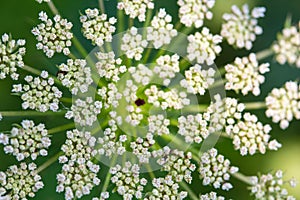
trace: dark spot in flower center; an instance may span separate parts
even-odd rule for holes
[[[136,100],[135,103],[137,106],[141,106],[145,104],[145,101],[144,100],[139,98],[139,99]]]

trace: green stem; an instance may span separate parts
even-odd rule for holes
[[[130,18],[129,17],[128,29],[129,29],[134,26],[134,19]]]
[[[74,45],[79,52],[84,58],[87,57],[88,54],[84,47],[83,47],[79,41],[76,36],[73,36],[72,41]]]
[[[62,156],[62,152],[60,152],[58,153],[49,159],[44,163],[40,166],[38,167],[36,171],[38,172],[36,173],[39,173],[48,167],[56,161],[58,160],[56,159],[58,159],[61,154]]]
[[[198,200],[199,199],[196,194],[195,194],[193,190],[191,190],[187,184],[188,183],[186,183],[182,181],[182,182],[179,183],[184,189],[185,190],[189,193],[188,194],[192,200]]]
[[[73,99],[72,98],[63,97],[59,100],[62,102],[67,103],[73,103]]]
[[[105,13],[105,9],[104,2],[103,0],[98,0],[99,4],[99,7],[102,14]]]
[[[74,123],[69,123],[71,124],[67,124],[57,127],[53,128],[48,130],[48,134],[52,134],[64,131],[70,129],[74,128],[75,127]]]
[[[101,193],[106,191],[108,187],[110,181],[111,175],[111,174],[109,171],[106,175],[105,182],[104,180],[104,185],[103,185]],[[117,158],[116,154],[112,159],[111,164],[111,166],[115,165]]]
[[[200,104],[196,105],[191,105],[187,106],[182,109],[184,113],[185,112],[205,112],[207,109],[208,105]]]
[[[256,53],[256,56],[257,60],[262,60],[273,55],[274,53],[274,51],[270,48],[268,49],[266,49]]]
[[[47,3],[50,9],[54,15],[59,15],[59,13],[57,9],[52,1],[50,1]]]
[[[223,86],[225,86],[225,81],[222,79],[220,79],[216,81],[210,86],[209,85],[209,89],[217,88]]]
[[[253,185],[250,179],[250,177],[243,174],[239,172],[232,174],[232,176],[241,181],[249,185]]]
[[[33,74],[40,76],[42,72],[42,71],[39,70],[34,68],[27,65],[25,65],[20,69],[22,69]],[[61,85],[61,84],[60,80],[56,79],[58,78],[54,76],[49,74],[49,77],[53,78],[55,83],[59,85]]]
[[[155,175],[152,170],[151,166],[150,166],[147,162],[146,167],[148,170],[148,172],[151,178],[152,179],[156,178]]]
[[[65,113],[65,111],[55,112],[50,111],[46,112],[29,111],[2,111],[0,112],[2,116],[9,117],[15,117],[32,116],[43,116],[47,117],[45,116],[58,115],[64,115]]]
[[[248,110],[252,110],[265,109],[267,107],[265,103],[266,102],[251,102],[247,103],[244,103],[246,108],[244,109]]]

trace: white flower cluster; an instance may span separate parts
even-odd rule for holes
[[[67,138],[64,145],[63,144],[61,149],[65,154],[59,157],[59,163],[62,163],[63,165],[61,173],[58,173],[56,177],[58,184],[56,188],[56,192],[65,192],[65,199],[70,200],[76,198],[80,198],[84,195],[89,195],[93,187],[100,184],[100,179],[96,176],[100,169],[99,165],[95,164],[91,161],[97,153],[97,151],[93,149],[95,145],[96,138],[92,137],[89,132],[82,132],[75,129],[71,131],[67,131]]]
[[[62,19],[61,16],[57,15],[53,19],[49,19],[46,13],[42,11],[42,12],[39,13],[39,18],[42,22],[42,23],[32,29],[32,33],[35,35],[38,42],[36,46],[38,50],[43,50],[47,57],[51,58],[56,52],[59,53],[63,52],[64,55],[69,55],[70,53],[69,47],[72,45],[71,39],[73,38],[73,34],[71,33],[71,29],[73,25],[72,23],[67,21],[66,19]]]
[[[256,200],[260,200],[264,199],[273,200],[277,199],[296,200],[293,196],[289,195],[287,189],[284,188],[284,184],[288,181],[283,181],[283,173],[280,169],[274,173],[270,173],[261,175],[257,177],[258,176],[255,176],[251,177],[251,181],[253,185],[250,187],[251,193],[255,198]],[[296,181],[292,178],[289,182],[291,187],[296,187]]]
[[[129,17],[133,19],[137,17],[140,22],[142,22],[146,20],[146,15],[147,9],[154,9],[154,4],[152,1],[154,0],[120,0],[122,1],[118,3],[117,8],[120,10],[125,10],[125,14],[128,15],[129,15]]]
[[[204,114],[205,115],[199,114],[195,115],[182,116],[178,118],[178,129],[179,127],[178,133],[183,136],[185,137],[185,142],[188,143],[192,143],[194,142],[199,144],[200,143],[209,136],[209,132],[208,127],[210,118],[209,117],[211,116]]]
[[[49,2],[52,0],[36,0],[38,3]]]
[[[153,104],[153,105],[157,107],[161,107],[164,111],[165,110],[169,108],[177,109],[175,110],[181,109],[185,106],[190,104],[190,100],[187,98],[187,94],[185,92],[181,91],[180,92],[175,88],[173,88],[168,91],[159,90],[157,86],[155,85],[151,85],[151,87],[145,90],[145,94],[148,98],[148,102]]]
[[[267,149],[276,150],[282,146],[275,139],[270,141],[270,137],[269,133],[271,130],[271,125],[264,125],[260,122],[258,122],[258,118],[256,116],[249,113],[245,113],[242,120],[231,126],[231,128],[227,127],[228,132],[230,132],[233,137],[233,143],[235,149],[240,151],[240,154],[244,156],[248,154],[252,155],[258,152],[264,154]]]
[[[131,27],[131,28],[128,32],[123,35],[122,39],[121,50],[125,53],[128,58],[133,59],[133,58],[138,61],[141,60],[143,51],[144,51],[144,48],[146,48],[148,44],[147,40],[143,39],[141,34],[138,33],[138,29],[135,27]]]
[[[117,129],[116,121],[114,120],[110,120],[109,123],[109,127],[104,130],[104,136],[98,138],[98,141],[97,141],[100,145],[98,148],[98,152],[100,155],[104,155],[110,157],[117,154],[117,155],[121,155],[126,152],[126,150],[123,144],[123,143],[127,141],[127,136],[125,135],[121,135],[118,137],[117,138],[116,132],[118,128]]]
[[[283,130],[284,129],[288,128],[289,124],[289,122],[293,120],[293,118],[300,119],[300,85],[296,82],[290,81],[285,83],[284,87],[277,89],[279,88],[274,88],[271,92],[266,98],[265,100],[267,108],[266,113],[266,117],[271,117],[273,122],[275,123],[279,123],[280,121],[280,126]]]
[[[125,65],[121,65],[122,61],[120,58],[115,59],[115,53],[112,51],[107,53],[97,52],[96,55],[99,61],[96,63],[96,67],[100,76],[100,77],[104,77],[109,80],[116,82],[120,80],[119,75],[126,72],[127,70],[126,66]]]
[[[44,185],[41,179],[36,170],[36,164],[32,163],[27,164],[23,162],[18,165],[20,166],[14,165],[10,166],[5,172],[0,171],[0,198],[6,200],[11,200],[9,199],[18,200],[27,200],[27,197],[32,198],[34,197],[36,192],[44,187]]]
[[[15,40],[11,39],[8,34],[5,33],[0,40],[0,79],[4,79],[8,75],[14,80],[18,79],[19,75],[17,72],[17,67],[21,67],[21,69],[24,65],[23,58],[26,52],[26,48],[24,47],[25,43],[25,40],[21,39]]]
[[[154,138],[153,140],[153,135],[150,133],[148,133],[144,139],[140,137],[136,138],[136,140],[135,141],[130,143],[130,148],[132,149],[132,153],[137,156],[138,159],[140,163],[149,163],[149,158],[151,157],[151,153],[150,153],[149,149],[155,142]]]
[[[128,71],[131,75],[133,79],[136,83],[139,83],[145,86],[149,84],[153,75],[152,69],[151,71],[147,66],[146,66],[142,64],[138,64],[137,67],[130,67],[128,70]]]
[[[21,99],[23,100],[22,107],[24,109],[31,109],[36,110],[40,112],[45,112],[49,110],[56,112],[58,111],[59,107],[59,100],[62,96],[62,92],[55,86],[54,85],[54,80],[51,76],[50,78],[47,71],[42,71],[40,77],[38,77],[26,76],[24,80],[28,83],[23,85],[21,84],[13,85],[12,93],[20,93],[21,95]]]
[[[201,32],[197,32],[193,35],[189,35],[187,39],[188,39],[188,43],[187,52],[188,53],[187,58],[191,61],[192,61],[196,60],[198,64],[202,64],[206,63],[208,65],[212,65],[217,55],[221,52],[222,48],[218,44],[222,42],[222,37],[218,35],[212,35],[209,30],[208,28],[204,27]]]
[[[100,114],[102,107],[102,102],[98,101],[94,101],[92,97],[86,97],[86,100],[76,99],[74,104],[71,106],[71,110],[68,111],[65,115],[66,118],[69,119],[74,118],[74,122],[77,123],[79,123],[80,126],[92,126],[92,125],[96,120],[97,122],[97,115]]]
[[[187,197],[188,195],[189,194],[185,191],[179,191],[180,186],[179,185],[178,183],[174,181],[172,176],[170,175],[168,175],[162,178],[154,178],[152,181],[153,188],[151,192],[146,194],[145,200],[149,200],[168,199],[172,199],[181,200]]]
[[[4,144],[4,151],[5,153],[14,155],[19,162],[29,157],[34,161],[39,155],[43,156],[47,156],[48,154],[47,150],[51,144],[51,141],[48,135],[48,132],[44,124],[40,124],[36,126],[33,121],[27,120],[23,120],[20,127],[18,126],[12,128],[9,135],[4,134],[0,132],[0,144]]]
[[[207,88],[208,89],[214,82],[214,76],[216,71],[212,68],[210,68],[207,70],[202,69],[202,68],[200,65],[196,64],[196,65],[189,68],[189,70],[186,70],[185,73],[185,79],[184,79],[180,81],[180,85],[185,88],[187,88],[187,92],[194,94],[197,94],[204,95]]]
[[[147,28],[147,40],[149,41],[153,41],[154,49],[158,49],[164,45],[169,44],[170,44],[173,37],[177,36],[177,30],[172,27],[175,27],[171,23],[172,19],[171,15],[170,15],[166,13],[165,9],[160,9],[157,15],[158,16],[154,16],[151,22],[151,26]]]
[[[168,127],[170,124],[170,120],[165,118],[163,115],[159,114],[157,115],[150,115],[148,118],[148,129],[149,133],[153,134],[154,135],[158,135],[160,136],[164,134],[169,134],[170,132],[169,128]]]
[[[232,6],[232,13],[224,13],[223,18],[226,22],[222,24],[221,35],[226,38],[229,44],[234,46],[238,48],[245,48],[250,51],[256,38],[256,35],[260,35],[263,33],[263,29],[258,24],[258,18],[263,18],[265,13],[266,9],[265,7],[257,7],[250,11],[248,5],[244,3],[241,10],[235,5]]]
[[[279,36],[278,34],[277,42],[273,45],[273,49],[276,55],[276,59],[278,63],[283,64],[288,63],[291,65],[295,64],[299,69],[300,67],[300,22],[299,20],[298,29],[297,26],[292,26],[284,28],[281,34]]]
[[[220,188],[227,191],[233,188],[232,184],[228,182],[230,178],[230,174],[233,174],[239,171],[237,167],[230,166],[230,162],[227,158],[226,160],[223,155],[218,154],[218,152],[216,149],[212,148],[207,152],[203,153],[202,157],[201,155],[201,160],[199,164],[199,170],[200,176],[203,180],[203,185],[207,185],[212,184],[214,188],[218,189],[219,188]]]
[[[229,136],[231,133],[231,128],[236,122],[242,118],[242,113],[245,109],[245,105],[241,103],[238,103],[237,99],[227,97],[227,98],[222,99],[220,95],[218,94],[214,96],[215,102],[212,102],[210,106],[207,108],[207,112],[204,114],[210,116],[210,121],[209,130],[210,134],[212,132],[220,131],[224,129]]]
[[[118,89],[114,83],[109,83],[106,87],[104,86],[99,89],[98,90],[97,94],[102,98],[102,101],[104,105],[104,108],[107,109],[110,107],[112,107],[117,108],[119,104],[119,101],[122,97],[122,93],[119,92]]]
[[[205,18],[210,20],[213,16],[213,13],[209,10],[212,9],[215,3],[215,0],[178,0],[177,3],[180,7],[179,10],[179,14],[180,22],[185,25],[185,26],[190,27],[194,24],[195,28],[199,28],[203,26],[204,20]]]
[[[225,198],[221,196],[217,196],[217,193],[213,192],[211,192],[200,196],[200,200],[225,200]]]
[[[264,74],[270,71],[269,67],[269,63],[267,63],[259,64],[257,60],[256,56],[253,52],[247,57],[240,58],[238,57],[236,58],[233,64],[227,64],[225,67],[226,72],[225,76],[227,83],[226,81],[225,88],[227,90],[235,90],[236,92],[241,91],[242,95],[246,95],[250,92],[254,93],[253,94],[253,95],[258,96],[260,93],[260,86],[265,80]]]
[[[66,64],[62,64],[57,67],[59,68],[58,75],[58,79],[61,80],[62,84],[63,85],[70,89],[72,94],[76,96],[79,91],[83,93],[84,93],[88,91],[89,87],[93,82],[90,68],[86,66],[86,61],[82,59],[78,59],[72,60],[73,59],[68,59]]]
[[[117,21],[118,20],[114,17],[108,18],[106,14],[103,14],[99,15],[99,11],[96,7],[95,9],[86,9],[85,12],[86,15],[81,15],[80,20],[82,24],[82,30],[83,34],[86,38],[91,40],[93,44],[95,44],[99,46],[101,46],[106,42],[111,42],[112,40],[112,35],[116,30],[115,26],[114,25]]]
[[[156,59],[156,64],[153,70],[154,74],[158,74],[159,78],[162,78],[163,80],[163,85],[168,86],[170,83],[172,78],[174,78],[176,73],[177,73],[180,71],[179,62],[180,57],[176,54],[175,54],[171,56],[169,55],[163,55]]]
[[[124,167],[119,166],[121,165],[115,165],[117,166],[111,168],[109,172],[113,175],[111,178],[111,182],[115,184],[116,184],[118,194],[122,195],[123,199],[130,200],[135,198],[140,199],[144,198],[143,197],[142,193],[144,189],[144,187],[147,183],[147,180],[144,178],[140,178],[140,169],[138,165],[137,164],[133,164],[133,166],[131,162],[126,162]]]

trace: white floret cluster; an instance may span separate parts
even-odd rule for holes
[[[176,73],[177,73],[180,71],[179,62],[180,57],[176,54],[175,54],[171,56],[169,55],[163,55],[157,58],[156,60],[156,64],[153,69],[153,72],[159,76],[159,78],[163,79],[163,84],[164,86],[168,86],[170,83],[172,78],[174,78]]]
[[[177,31],[178,30],[174,29],[174,25],[171,23],[172,19],[171,15],[167,14],[165,10],[166,9],[160,9],[157,15],[158,16],[154,16],[151,22],[151,26],[147,28],[147,39],[148,41],[152,41],[153,43],[154,48],[157,49],[161,48],[163,45],[170,44],[173,37],[177,36]]]
[[[110,83],[106,86],[104,86],[99,89],[98,90],[97,94],[101,97],[102,101],[103,105],[104,103],[104,108],[107,109],[110,107],[117,108],[119,105],[119,101],[122,97],[123,96],[122,93],[119,92],[117,87],[116,84],[112,83]]]
[[[130,162],[126,162],[124,166],[116,165],[114,168],[113,166],[110,170],[111,175],[112,173],[111,182],[116,185],[116,189],[118,193],[118,194],[122,195],[124,200],[125,199],[130,200],[135,198],[138,199],[143,199],[143,193],[144,187],[147,183],[147,180],[144,178],[140,178],[140,169],[138,165],[137,164],[133,164]]]
[[[180,200],[185,199],[188,195],[189,194],[185,191],[180,191],[179,189],[180,187],[178,183],[174,181],[172,176],[170,175],[166,175],[168,176],[158,178],[154,178],[152,181],[153,188],[151,192],[147,193],[147,196],[143,199],[148,200],[168,199],[173,199]]]
[[[197,32],[193,35],[189,35],[187,38],[188,40],[187,53],[188,53],[187,57],[190,61],[194,61],[195,59],[198,64],[202,64],[206,63],[208,65],[212,65],[217,55],[221,52],[222,48],[218,44],[222,42],[222,37],[219,35],[215,35],[211,34],[208,28],[204,27],[201,32]]]
[[[248,154],[252,155],[258,152],[264,155],[267,149],[274,150],[278,150],[282,145],[275,140],[270,140],[271,136],[268,134],[271,130],[271,126],[267,124],[268,125],[263,125],[254,114],[246,113],[243,115],[243,119],[230,127],[227,127],[227,131],[230,132],[233,137],[233,143],[235,149],[240,151],[240,154],[244,156]]]
[[[26,48],[24,47],[25,43],[25,40],[21,39],[16,40],[12,39],[7,33],[3,34],[0,40],[0,80],[4,79],[8,76],[10,76],[13,80],[17,80],[19,78],[19,74],[17,73],[17,69],[18,67],[22,68],[24,65],[23,58],[26,52]]]
[[[142,22],[146,20],[146,15],[147,9],[154,9],[154,4],[152,1],[154,0],[120,0],[122,1],[118,3],[117,8],[120,10],[124,10],[126,15],[130,15],[128,16],[133,19],[137,17],[139,21]]]
[[[25,76],[24,80],[28,83],[23,85],[21,84],[13,85],[12,92],[21,94],[21,99],[23,100],[22,107],[24,110],[29,109],[36,110],[40,112],[45,112],[49,110],[57,112],[59,108],[59,100],[62,96],[62,92],[54,85],[55,83],[53,78],[48,75],[50,74],[46,71],[42,71],[40,77]]]
[[[170,132],[169,128],[168,127],[170,124],[170,120],[164,117],[164,115],[160,114],[156,115],[150,115],[148,118],[148,129],[149,133],[153,134],[154,135],[158,135],[160,136],[165,134],[169,134]]]
[[[251,92],[256,96],[260,95],[261,91],[260,90],[260,85],[264,83],[265,79],[264,74],[270,71],[269,67],[270,65],[269,63],[265,63],[261,64],[257,61],[256,54],[252,53],[247,57],[240,58],[238,57],[235,59],[233,64],[227,64],[225,67],[226,72],[225,76],[227,83],[226,81],[225,88],[227,90],[234,90],[237,92],[241,91],[242,95],[246,95],[250,92]]]
[[[39,18],[42,22],[42,23],[32,29],[33,36],[34,35],[35,35],[38,42],[36,46],[38,50],[43,50],[43,51],[46,55],[46,56],[50,58],[54,56],[55,53],[61,53],[61,52],[65,55],[69,55],[70,51],[69,47],[71,47],[72,43],[71,41],[73,37],[73,33],[71,31],[73,24],[65,19],[64,19],[59,15],[54,16],[53,20],[48,18],[47,14],[43,11],[39,13]]]
[[[151,87],[145,90],[145,95],[146,95],[148,99],[148,103],[150,103],[157,107],[161,107],[164,111],[165,110],[169,108],[177,109],[175,110],[181,109],[185,106],[190,104],[190,100],[187,97],[187,96],[186,92],[180,91],[179,91],[175,88],[173,88],[168,91],[159,90],[159,88],[155,85],[151,85]]]
[[[230,166],[230,162],[227,158],[226,160],[223,155],[218,154],[218,152],[214,147],[207,152],[203,153],[203,154],[200,159],[199,168],[200,178],[204,179],[203,180],[203,185],[208,185],[212,184],[213,187],[217,189],[220,188],[227,191],[233,188],[232,184],[228,182],[230,178],[230,175],[235,173],[239,171],[237,167]]]
[[[258,19],[264,17],[264,13],[266,12],[266,7],[256,7],[252,9],[252,11],[249,10],[249,6],[247,4],[243,4],[241,11],[235,4],[231,7],[232,13],[225,13],[223,16],[225,23],[222,25],[221,34],[226,39],[229,44],[240,49],[245,47],[249,51],[252,47],[257,35],[261,35],[263,33],[263,29],[258,24]]]
[[[196,28],[200,28],[203,24],[205,19],[207,19],[211,20],[213,16],[213,13],[209,10],[212,9],[215,4],[215,0],[178,0],[177,3],[179,6],[179,14],[180,22],[186,26],[190,28],[193,24]]]
[[[76,198],[80,198],[84,195],[89,195],[94,186],[100,185],[100,179],[96,176],[100,169],[99,165],[93,163],[92,160],[98,152],[94,149],[96,140],[89,132],[82,132],[75,129],[71,131],[67,131],[67,138],[61,149],[65,154],[59,157],[59,163],[63,164],[61,173],[58,173],[56,177],[58,184],[56,188],[56,192],[65,192],[65,199],[70,200]]]
[[[221,196],[217,196],[217,193],[213,192],[211,192],[200,196],[200,200],[225,200],[225,198]]]
[[[292,200],[296,200],[296,198],[288,194],[288,190],[283,186],[288,182],[289,182],[290,186],[292,187],[296,187],[296,182],[293,178],[289,181],[288,181],[283,180],[283,173],[280,169],[274,173],[263,174],[259,176],[255,176],[251,177],[252,186],[250,187],[251,193],[255,198],[255,200],[267,199],[270,200],[281,199]]]
[[[182,116],[178,118],[178,133],[183,136],[184,136],[185,140],[185,142],[189,143],[193,143],[194,142],[199,144],[209,136],[209,132],[208,128],[210,117],[209,115],[203,114],[198,114],[194,115]]]
[[[5,153],[14,155],[19,162],[29,157],[34,161],[39,156],[47,156],[48,152],[47,150],[51,144],[51,141],[49,137],[47,129],[45,129],[45,125],[41,124],[35,125],[33,121],[29,120],[23,120],[20,126],[13,127],[9,135],[0,133],[0,144],[4,144],[4,151]]]
[[[37,167],[35,163],[31,163],[27,164],[25,162],[21,162],[19,166],[15,165],[10,166],[5,172],[0,171],[0,198],[6,200],[11,200],[9,199],[18,200],[28,200],[26,199],[31,198],[35,197],[36,192],[44,187],[44,185],[42,181],[40,176],[37,171]]]
[[[91,73],[91,69],[87,66],[86,60],[81,59],[77,59],[73,60],[74,59],[68,59],[66,64],[62,64],[58,66],[59,69],[57,77],[61,82],[63,86],[65,86],[70,89],[72,94],[76,96],[78,92],[84,93],[88,91],[89,87],[93,82],[92,76]]]
[[[132,77],[135,82],[145,86],[149,84],[153,76],[153,72],[148,67],[143,64],[139,64],[135,67],[130,67],[128,70]]]
[[[297,82],[291,81],[289,81],[285,83],[285,85],[281,88],[274,88],[271,92],[266,98],[265,100],[267,108],[266,112],[266,116],[272,118],[273,123],[280,123],[280,128],[284,129],[288,128],[289,124],[293,119],[294,118],[298,120],[300,119],[300,86]]]
[[[155,144],[155,140],[153,139],[153,135],[150,133],[148,133],[145,138],[141,138],[141,137],[136,138],[136,140],[130,143],[130,148],[132,149],[132,153],[138,157],[139,163],[149,163],[149,159],[151,156],[151,152],[148,150]]]
[[[36,0],[38,3],[49,2],[52,0]]]
[[[299,69],[300,67],[300,20],[298,26],[299,27],[295,26],[285,27],[282,31],[282,33],[278,35],[277,41],[276,42],[273,46],[272,48],[276,55],[276,59],[278,63],[283,64],[288,63],[291,65],[296,65]]]
[[[97,121],[97,115],[100,114],[102,107],[102,102],[98,101],[94,101],[92,97],[86,97],[85,100],[77,99],[76,99],[74,103],[71,107],[71,111],[70,109],[65,115],[66,118],[69,119],[73,118],[75,123],[77,123],[81,126],[92,126],[95,121]]]
[[[138,29],[135,27],[131,27],[131,28],[128,32],[123,35],[122,40],[121,49],[125,54],[128,58],[133,59],[133,58],[138,61],[141,60],[142,56],[143,51],[144,53],[144,48],[146,48],[148,44],[147,40],[143,39],[143,37],[142,35],[138,33]]]
[[[212,68],[210,68],[207,70],[201,68],[203,67],[197,64],[185,71],[185,79],[184,79],[180,81],[180,85],[184,88],[186,88],[188,93],[204,95],[207,89],[214,83],[215,79],[214,80],[215,73],[216,71]]]
[[[96,64],[96,67],[100,76],[100,77],[104,77],[108,80],[112,80],[110,81],[116,82],[120,80],[120,78],[119,76],[127,71],[127,69],[125,65],[122,65],[122,59],[118,58],[116,60],[115,55],[115,54],[112,50],[111,52],[105,53],[101,52],[97,52],[96,54],[98,61]]]
[[[108,17],[105,13],[100,15],[99,11],[96,7],[95,9],[86,9],[85,11],[85,15],[80,16],[80,20],[82,24],[82,31],[84,36],[88,39],[92,41],[92,43],[98,45],[96,46],[101,46],[106,42],[111,42],[112,40],[112,35],[116,30],[115,26],[114,25],[117,21],[116,17],[112,17],[108,19]]]

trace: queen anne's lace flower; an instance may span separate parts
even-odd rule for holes
[[[118,193],[123,196],[123,199],[127,199],[130,200],[134,198],[134,197],[138,199],[142,199],[143,197],[142,193],[144,189],[144,187],[147,183],[147,180],[144,178],[140,178],[140,169],[138,165],[136,164],[132,164],[131,162],[127,162],[126,161],[125,166],[121,167],[120,165],[116,165],[116,166],[111,168],[109,172],[113,175],[111,178],[111,182],[115,184],[116,184],[117,189],[116,187]]]
[[[209,136],[208,125],[209,125],[208,120],[209,122],[209,115],[196,114],[198,115],[194,115],[182,116],[178,118],[178,129],[179,127],[178,133],[183,136],[185,137],[185,141],[188,143],[196,142],[194,143],[200,143]]]
[[[217,196],[217,193],[213,192],[211,192],[200,196],[200,200],[225,200],[225,198],[221,196]]]
[[[282,32],[278,37],[277,42],[273,45],[273,49],[276,55],[276,59],[278,63],[283,64],[288,63],[292,65],[295,64],[299,69],[300,67],[300,22],[299,20],[298,29],[297,26],[293,26],[284,28]]]
[[[230,178],[230,174],[234,174],[238,171],[237,167],[230,166],[230,162],[227,158],[226,160],[223,155],[218,154],[217,150],[213,148],[206,152],[201,156],[201,162],[200,160],[199,170],[200,176],[203,180],[203,185],[207,185],[212,184],[215,189],[220,188],[223,190],[228,190],[232,188],[232,184],[228,182]]]
[[[36,192],[44,187],[44,185],[41,179],[40,175],[38,175],[36,168],[36,164],[32,163],[27,164],[23,162],[18,165],[20,166],[14,165],[10,166],[5,172],[0,171],[0,198],[3,199],[8,200],[12,199],[17,200],[27,200],[28,197],[32,198],[34,197]]]
[[[163,115],[159,114],[160,115],[150,115],[148,118],[148,131],[154,135],[159,135],[159,136],[164,134],[168,134],[170,133],[170,129],[169,131],[168,127],[170,124],[170,120],[165,118]]]
[[[177,30],[172,27],[175,27],[171,23],[172,19],[171,15],[168,15],[165,10],[166,9],[160,9],[157,16],[154,16],[154,17],[151,22],[151,26],[147,28],[147,40],[149,41],[153,41],[153,44],[155,49],[159,49],[161,47],[166,44],[170,44],[172,38],[176,36],[177,36]]]
[[[97,153],[97,151],[93,149],[95,145],[96,138],[92,137],[89,132],[81,132],[76,129],[71,131],[67,131],[67,139],[65,143],[61,148],[64,153],[65,154],[59,157],[59,162],[63,164],[62,171],[56,177],[58,184],[56,188],[56,192],[61,192],[65,191],[65,199],[70,200],[76,198],[80,198],[84,195],[89,195],[93,187],[100,184],[100,179],[96,176],[100,169],[99,165],[93,163],[92,160]]]
[[[62,64],[58,66],[59,70],[58,75],[58,79],[61,80],[62,84],[70,89],[73,95],[77,95],[78,91],[82,92],[83,93],[87,92],[89,87],[93,82],[90,68],[86,66],[86,61],[81,59],[74,59],[76,60],[69,59],[66,64]]]
[[[288,195],[288,190],[284,188],[284,184],[287,182],[283,180],[283,173],[280,169],[274,173],[270,173],[261,175],[257,177],[258,176],[255,176],[251,177],[252,186],[250,187],[251,193],[255,198],[257,200],[278,199],[295,200],[297,199],[290,195]],[[295,187],[294,181],[290,181],[290,186]]]
[[[232,14],[226,13],[223,16],[223,18],[226,22],[222,26],[221,35],[226,38],[229,44],[234,46],[238,48],[245,48],[250,51],[256,38],[256,35],[260,35],[263,33],[263,29],[258,25],[258,18],[263,18],[266,8],[262,7],[256,7],[250,12],[248,5],[244,4],[241,11],[236,5],[232,6]]]
[[[137,19],[141,22],[146,20],[146,15],[147,9],[154,9],[154,4],[152,1],[154,0],[121,0],[121,2],[119,2],[117,8],[121,10],[125,9],[125,14],[128,15],[129,15],[129,17],[133,19],[137,17],[139,18]]]
[[[136,138],[136,140],[135,141],[130,143],[130,148],[131,146],[132,152],[135,156],[136,155],[140,163],[149,163],[149,158],[151,157],[151,153],[150,153],[149,149],[155,142],[154,138],[153,140],[153,135],[150,133],[148,133],[144,139],[140,137]]]
[[[210,10],[214,5],[215,4],[215,0],[178,0],[177,3],[180,7],[179,10],[179,14],[180,22],[185,25],[185,26],[190,27],[194,24],[196,28],[203,26],[204,20],[205,18],[210,20],[213,16],[213,14]]]
[[[204,27],[201,32],[197,32],[193,35],[189,35],[187,39],[188,39],[189,44],[188,42],[187,53],[188,53],[187,58],[191,61],[192,61],[196,60],[198,64],[202,64],[206,63],[207,65],[211,65],[213,64],[216,57],[221,51],[222,50],[220,46],[218,44],[222,42],[222,37],[218,35],[212,35],[209,30],[208,28]]]
[[[276,150],[282,146],[275,140],[270,141],[270,137],[269,133],[271,130],[271,125],[264,125],[260,122],[258,122],[258,118],[256,116],[249,113],[245,113],[242,120],[231,126],[228,126],[226,132],[230,133],[233,137],[233,143],[235,149],[240,151],[240,154],[244,156],[248,154],[252,155],[258,152],[264,154],[267,149]]]
[[[27,120],[23,120],[20,127],[18,126],[12,128],[9,135],[4,134],[0,132],[0,144],[4,144],[4,151],[5,153],[14,155],[19,162],[29,157],[34,161],[39,155],[43,156],[47,156],[48,154],[47,150],[51,144],[51,141],[48,135],[48,131],[45,128],[45,124],[40,124],[36,126],[33,121]]]
[[[178,73],[180,70],[179,65],[179,61],[180,57],[176,54],[175,54],[171,56],[169,55],[163,55],[156,59],[156,64],[153,70],[154,73],[158,74],[159,78],[162,78],[163,80],[163,85],[168,86],[170,83],[172,78],[174,78],[176,73]]]
[[[128,58],[132,59],[133,57],[135,60],[139,60],[142,58],[142,54],[144,50],[144,48],[146,48],[148,44],[147,40],[143,39],[141,34],[138,34],[138,30],[136,27],[132,27],[127,33],[126,32],[122,38],[121,50],[124,51],[124,52]]]
[[[86,97],[86,100],[76,99],[74,103],[71,107],[71,110],[68,111],[65,116],[68,119],[74,118],[74,122],[79,124],[81,126],[92,126],[92,125],[96,120],[97,122],[97,115],[101,112],[102,106],[102,102],[93,100],[92,97]]]
[[[70,53],[69,47],[72,45],[71,39],[73,38],[73,34],[71,33],[71,29],[73,25],[72,23],[67,21],[66,19],[62,19],[60,15],[56,15],[53,19],[49,19],[46,13],[42,11],[42,12],[39,13],[39,19],[43,22],[36,27],[32,29],[32,33],[35,35],[38,42],[36,46],[38,50],[43,50],[47,57],[51,58],[56,52],[59,53],[63,52],[64,55],[69,55]]]
[[[266,113],[266,117],[271,117],[273,122],[275,123],[279,123],[280,121],[280,128],[285,129],[289,126],[289,122],[293,120],[293,118],[300,119],[300,84],[299,86],[297,82],[290,81],[285,83],[284,87],[277,89],[279,88],[274,88],[269,95],[265,98],[267,108]]]
[[[95,8],[96,9],[86,9],[85,12],[86,15],[81,15],[80,20],[82,24],[82,31],[84,36],[88,39],[92,40],[92,43],[101,46],[106,42],[111,42],[112,40],[112,35],[116,30],[115,26],[113,25],[117,22],[117,18],[112,17],[108,19],[107,15],[103,14],[99,15],[99,10]]]
[[[22,68],[24,66],[23,57],[25,54],[26,50],[24,46],[25,44],[25,40],[21,39],[15,40],[11,39],[8,34],[3,34],[1,39],[0,40],[0,79],[4,79],[8,75],[14,80],[18,79],[19,75],[17,72],[17,67],[21,67]]]
[[[186,70],[185,73],[185,79],[183,79],[180,83],[182,87],[187,88],[187,91],[190,93],[204,95],[207,88],[208,89],[214,82],[215,69],[210,68],[207,70],[202,69],[202,68],[200,65],[196,64],[196,65],[189,68],[189,70]]]
[[[246,95],[250,92],[252,92],[257,97],[260,93],[260,85],[265,82],[265,78],[263,74],[270,71],[269,67],[269,63],[264,63],[260,65],[259,64],[254,53],[252,53],[247,57],[239,58],[237,57],[234,62],[234,64],[229,64],[225,66],[225,68],[226,72],[225,77],[227,81],[225,85],[225,89],[228,90],[235,90],[236,92],[241,91],[242,95]]]
[[[13,87],[12,92],[21,94],[21,99],[23,100],[22,107],[24,109],[31,109],[36,110],[40,112],[45,112],[49,110],[56,112],[59,108],[59,100],[62,96],[62,92],[55,86],[54,85],[54,80],[51,76],[50,78],[47,71],[42,71],[40,77],[38,77],[26,76],[24,80],[28,83],[23,85],[21,84],[13,85]]]

